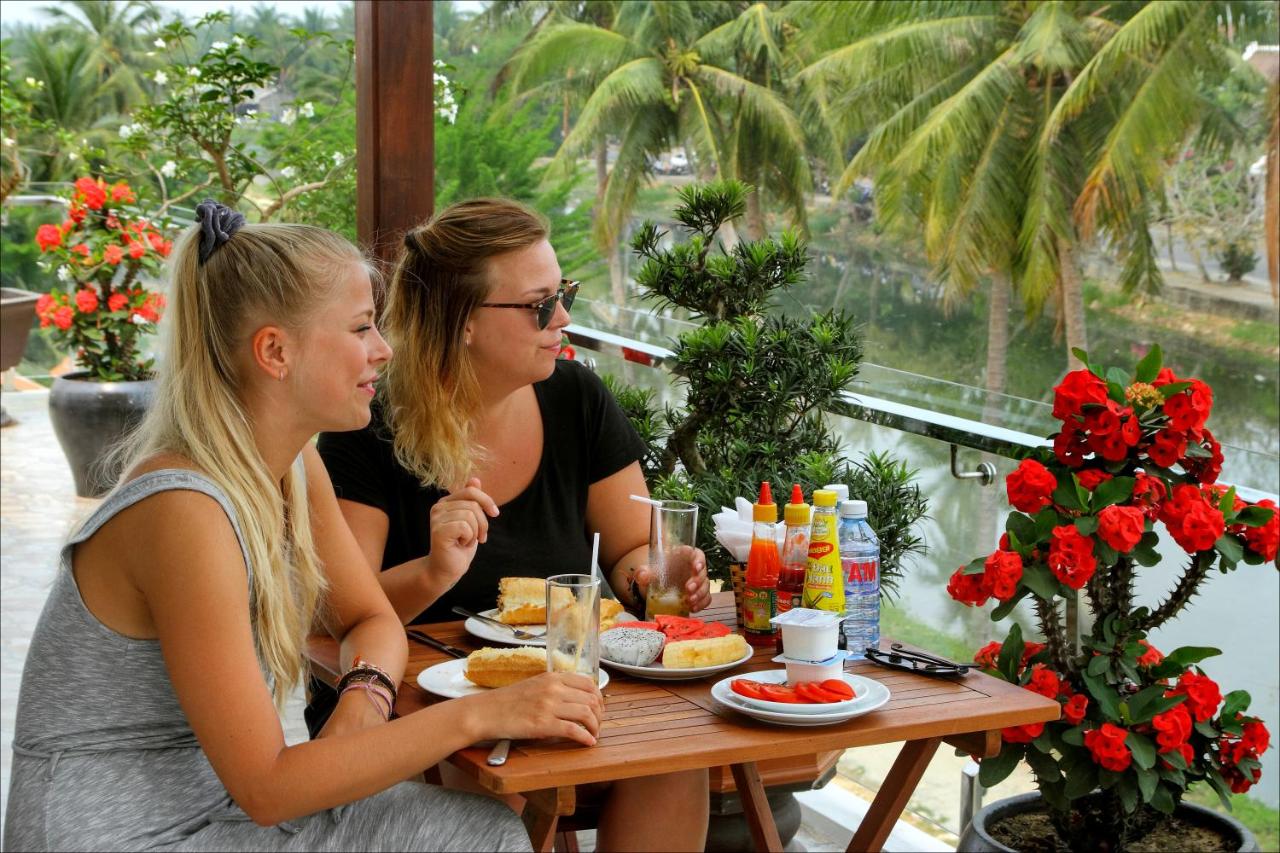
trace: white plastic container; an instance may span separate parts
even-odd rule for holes
[[[840,679],[847,653],[842,650],[826,661],[816,662],[798,660],[782,655],[777,656],[771,661],[785,664],[787,675],[787,684],[793,686],[801,682],[819,682],[830,679]]]
[[[843,614],[808,608],[793,608],[771,619],[771,623],[781,629],[784,654],[793,661],[824,662],[837,653],[839,629]]]

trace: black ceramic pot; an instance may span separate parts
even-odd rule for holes
[[[746,819],[742,812],[740,803],[735,796],[732,806],[725,808],[717,808],[715,803],[716,795],[712,795],[713,805],[709,823],[705,853],[737,853],[754,849],[754,842]],[[801,822],[801,809],[793,793],[787,790],[768,790],[767,800],[774,817],[780,840],[785,847],[798,832]]]
[[[154,381],[102,382],[89,379],[86,372],[76,372],[55,379],[49,398],[50,417],[55,433],[72,470],[78,497],[99,497],[111,488],[119,472],[106,470],[102,462],[108,450],[140,421],[151,401],[154,391]]]
[[[987,828],[1010,816],[1043,809],[1041,797],[1037,791],[1000,800],[988,805],[975,814],[970,825],[963,831],[956,853],[1018,853],[1013,849],[997,841],[988,833]],[[1199,805],[1181,802],[1174,814],[1189,822],[1214,829],[1230,840],[1229,849],[1249,853],[1255,853],[1260,849],[1254,836],[1243,824],[1231,817],[1214,811]]]

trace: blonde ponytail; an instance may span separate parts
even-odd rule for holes
[[[344,239],[323,229],[302,225],[260,224],[244,226],[202,265],[197,263],[199,229],[190,229],[175,246],[168,311],[162,321],[163,351],[155,399],[143,421],[120,451],[124,471],[157,454],[173,453],[184,457],[221,488],[234,508],[249,560],[254,637],[259,659],[273,678],[273,697],[279,706],[305,675],[305,641],[326,589],[326,579],[312,540],[305,484],[296,464],[276,483],[258,451],[254,438],[255,427],[242,401],[235,359],[257,319],[299,328],[353,267],[366,263],[357,249]]]

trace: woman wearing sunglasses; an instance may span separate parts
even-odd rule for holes
[[[454,605],[477,611],[495,606],[500,577],[546,576],[589,569],[592,533],[600,532],[600,565],[615,593],[635,614],[643,611],[649,519],[648,507],[628,499],[631,494],[648,494],[639,463],[644,447],[604,384],[584,366],[557,358],[578,284],[563,277],[543,217],[518,203],[501,199],[479,199],[452,205],[405,235],[405,250],[394,271],[381,326],[398,356],[386,369],[369,428],[357,432],[322,434],[318,448],[332,477],[343,514],[398,615],[406,623],[452,620]],[[607,793],[597,843],[600,850],[703,849],[707,822],[707,777],[700,771],[621,781]],[[711,599],[701,553],[688,590],[692,610],[705,608]],[[307,722],[315,731],[325,715],[326,690],[315,683]]]

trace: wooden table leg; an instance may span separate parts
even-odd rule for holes
[[[526,801],[521,816],[529,835],[535,853],[552,853],[557,830],[559,816],[573,814],[576,808],[576,792],[573,786],[527,792],[524,795]]]
[[[847,848],[847,853],[858,853],[881,850],[930,761],[941,742],[942,738],[926,738],[905,743]]]
[[[777,829],[755,761],[731,765],[732,773],[756,850],[763,850],[778,853],[783,849]]]
[[[537,853],[552,853],[558,820],[558,815],[548,814],[536,808],[527,805],[521,816],[529,834],[533,849]]]

